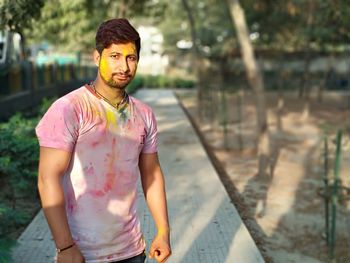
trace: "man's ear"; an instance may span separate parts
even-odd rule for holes
[[[95,49],[93,53],[93,57],[95,65],[98,67],[99,65],[100,57],[100,53]]]

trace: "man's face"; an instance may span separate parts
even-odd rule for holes
[[[103,49],[102,54],[100,55],[98,64],[100,76],[105,83],[112,88],[124,89],[134,77],[136,72],[138,61],[137,52],[135,44],[130,42],[125,44],[113,44],[107,48]]]

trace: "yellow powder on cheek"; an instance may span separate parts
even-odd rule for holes
[[[111,72],[110,67],[109,67],[105,57],[102,56],[100,62],[100,72],[102,76],[106,79],[107,79],[111,76]]]

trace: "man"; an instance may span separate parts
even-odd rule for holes
[[[157,227],[158,232],[150,247],[149,257],[164,263],[171,253],[169,237],[169,228],[164,181],[157,154],[157,132],[156,121],[151,108],[126,93],[125,88],[135,75],[139,58],[140,46],[140,36],[126,19],[112,19],[101,24],[96,35],[96,49],[93,57],[98,70],[95,81],[72,92],[57,100],[50,108],[39,123],[36,130],[40,145],[40,154],[38,186],[44,212],[51,230],[57,249],[57,263],[104,262],[145,262],[145,244],[141,231],[136,209],[137,189],[137,181],[140,173],[144,195]]]

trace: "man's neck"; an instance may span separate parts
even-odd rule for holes
[[[125,90],[123,89],[113,88],[105,84],[102,80],[96,79],[94,82],[94,88],[97,94],[103,97],[113,104],[116,105],[122,101],[125,96]]]

